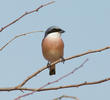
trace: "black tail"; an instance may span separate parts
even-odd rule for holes
[[[56,74],[55,65],[52,65],[50,68],[49,75],[55,75]]]

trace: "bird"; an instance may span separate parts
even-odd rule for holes
[[[48,28],[45,32],[44,39],[43,37],[42,44],[42,53],[45,59],[48,61],[47,66],[49,66],[49,71],[50,69],[49,74],[50,75],[55,75],[56,74],[55,65],[55,64],[51,66],[49,65],[52,63],[57,60],[62,59],[63,63],[64,61],[64,57],[63,59],[64,53],[64,43],[61,37],[62,33],[66,32],[65,31],[57,26],[52,26]]]

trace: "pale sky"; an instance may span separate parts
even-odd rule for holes
[[[7,43],[7,41],[11,39],[15,36],[19,34],[33,31],[37,30],[41,30],[45,31],[49,27],[55,25],[60,27],[66,31],[62,37],[64,41],[65,46],[64,51],[64,57],[69,57],[89,50],[93,50],[103,48],[110,45],[110,0],[56,0],[55,4],[52,4],[40,9],[39,12],[31,14],[26,16],[16,23],[12,25],[0,33],[0,47]],[[15,40],[10,44],[2,51],[0,51],[0,87],[9,87],[18,85],[20,83],[27,77],[41,68],[47,64],[47,61],[43,58],[41,50],[41,42],[44,36],[44,32],[40,33],[36,33],[19,38]],[[56,65],[56,76],[49,76],[49,72],[48,69],[42,72],[37,76],[30,80],[24,87],[34,88],[38,88],[48,82],[53,81],[64,75],[68,73],[81,64],[84,60],[88,58],[89,60],[84,66],[84,67],[80,69],[75,73],[71,75],[57,83],[51,85],[47,87],[51,87],[68,85],[81,83],[87,81],[89,82],[101,80],[110,76],[110,49],[102,52],[88,55],[78,58],[70,60],[65,62],[65,64],[60,63]],[[52,100],[57,97],[64,95],[75,96],[79,98],[79,100],[110,100],[110,81],[104,83],[96,85],[88,86],[84,86],[77,88],[73,88],[57,90],[53,91],[37,92],[34,94],[21,99],[22,100]],[[42,4],[49,2],[51,0],[0,0],[0,27],[2,27],[15,19],[27,11],[30,11],[38,7]],[[17,97],[27,92],[22,93],[21,91],[15,91],[11,92],[0,92],[0,100],[13,100]],[[66,98],[62,100],[67,100]]]

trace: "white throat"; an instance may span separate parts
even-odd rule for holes
[[[47,37],[56,38],[62,37],[60,36],[62,35],[58,32],[55,32],[48,34]]]

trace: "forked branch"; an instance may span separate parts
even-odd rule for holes
[[[41,5],[37,8],[31,11],[28,11],[26,12],[16,19],[5,26],[3,27],[1,27],[0,32],[1,32],[8,27],[15,23],[21,19],[25,16],[35,12],[37,12],[42,8],[55,2],[56,1],[52,1],[50,2],[49,2],[45,4]]]
[[[69,57],[65,58],[65,61],[68,60],[75,58],[76,58],[89,54],[103,51],[109,49],[110,49],[110,46],[103,48],[94,50],[90,50],[86,52],[79,54]],[[48,66],[45,66],[43,67],[31,75],[26,78],[23,82],[16,87],[16,88],[21,87],[26,84],[26,82],[30,81],[29,80],[37,75],[44,70],[48,68]],[[51,64],[51,66],[60,62],[62,62],[62,60],[60,59],[56,61]]]
[[[105,79],[97,81],[92,82],[88,82],[86,81],[82,83],[78,84],[69,85],[61,86],[50,88],[45,88],[41,89],[37,88],[21,88],[23,87],[17,88],[13,88],[15,87],[9,88],[0,88],[0,91],[14,91],[19,90],[32,91],[38,91],[38,92],[42,91],[46,91],[55,90],[68,88],[77,87],[85,86],[90,85],[100,84],[105,82],[110,81],[110,78],[105,78]]]

